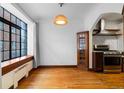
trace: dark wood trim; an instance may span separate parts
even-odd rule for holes
[[[123,73],[124,71],[124,58],[122,56],[122,62],[121,67]]]
[[[85,58],[84,62],[85,61],[86,68],[88,71],[89,67],[89,31],[81,31],[83,32],[78,32],[77,35],[77,63],[80,68],[79,63],[80,65],[80,54],[79,45],[79,41],[80,37],[79,36],[83,34],[85,35],[85,39],[86,45],[85,54],[84,52],[85,56],[84,54]]]
[[[81,34],[89,32],[90,31],[84,31],[80,32],[77,32],[77,34]]]
[[[87,63],[88,61],[87,69],[89,69],[89,30],[87,33]]]
[[[93,68],[89,68],[88,71],[94,71]]]
[[[24,56],[24,57],[20,57],[19,60],[17,60],[16,62],[13,63],[12,61],[14,61],[16,59],[10,60],[12,62],[12,64],[9,64],[9,65],[2,67],[2,75],[4,75],[7,74],[9,72],[15,69],[18,67],[32,60],[33,60],[33,56]],[[26,57],[24,58],[24,57]]]

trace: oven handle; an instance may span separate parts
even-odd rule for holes
[[[123,56],[119,55],[103,55],[103,57],[120,57],[121,58]]]

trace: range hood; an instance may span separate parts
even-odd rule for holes
[[[107,27],[106,26],[105,20],[103,19],[101,19],[101,28],[100,33],[105,34],[114,34],[119,33],[117,32],[121,30],[116,27],[118,26],[115,27],[114,25],[113,27],[111,23],[110,25],[112,26]]]
[[[105,19],[101,19],[99,23],[99,27],[100,25],[99,29],[95,30],[97,29],[95,29],[93,34],[96,35],[120,35],[121,33],[120,32],[120,28],[119,30],[118,26],[113,26],[116,24],[113,25],[112,21],[108,26],[108,24]],[[109,25],[110,25],[110,26],[109,27]]]

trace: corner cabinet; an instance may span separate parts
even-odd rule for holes
[[[82,69],[83,70],[88,70],[89,66],[89,31],[84,31],[86,32],[81,32],[77,33],[77,64],[78,68]]]

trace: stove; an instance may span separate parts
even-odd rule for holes
[[[111,73],[109,72],[114,73],[120,73],[121,71],[121,64],[122,60],[121,55],[122,57],[122,52],[115,50],[111,50],[107,51],[104,51],[103,54],[104,54],[103,57],[104,55],[103,60],[103,71],[106,73]]]
[[[115,50],[109,50],[107,51],[103,51],[103,54],[106,55],[122,55],[122,52]]]
[[[94,47],[94,51],[102,51],[104,55],[121,55],[123,53],[117,50],[111,50],[109,49],[109,45],[96,45],[95,43]]]
[[[121,59],[122,55],[122,52],[121,52],[117,50],[109,50],[109,46],[107,45],[94,45],[94,50],[97,51],[102,51],[103,53],[103,72],[106,72],[104,73],[109,72],[116,72],[120,73],[121,71],[121,67],[122,57]]]

